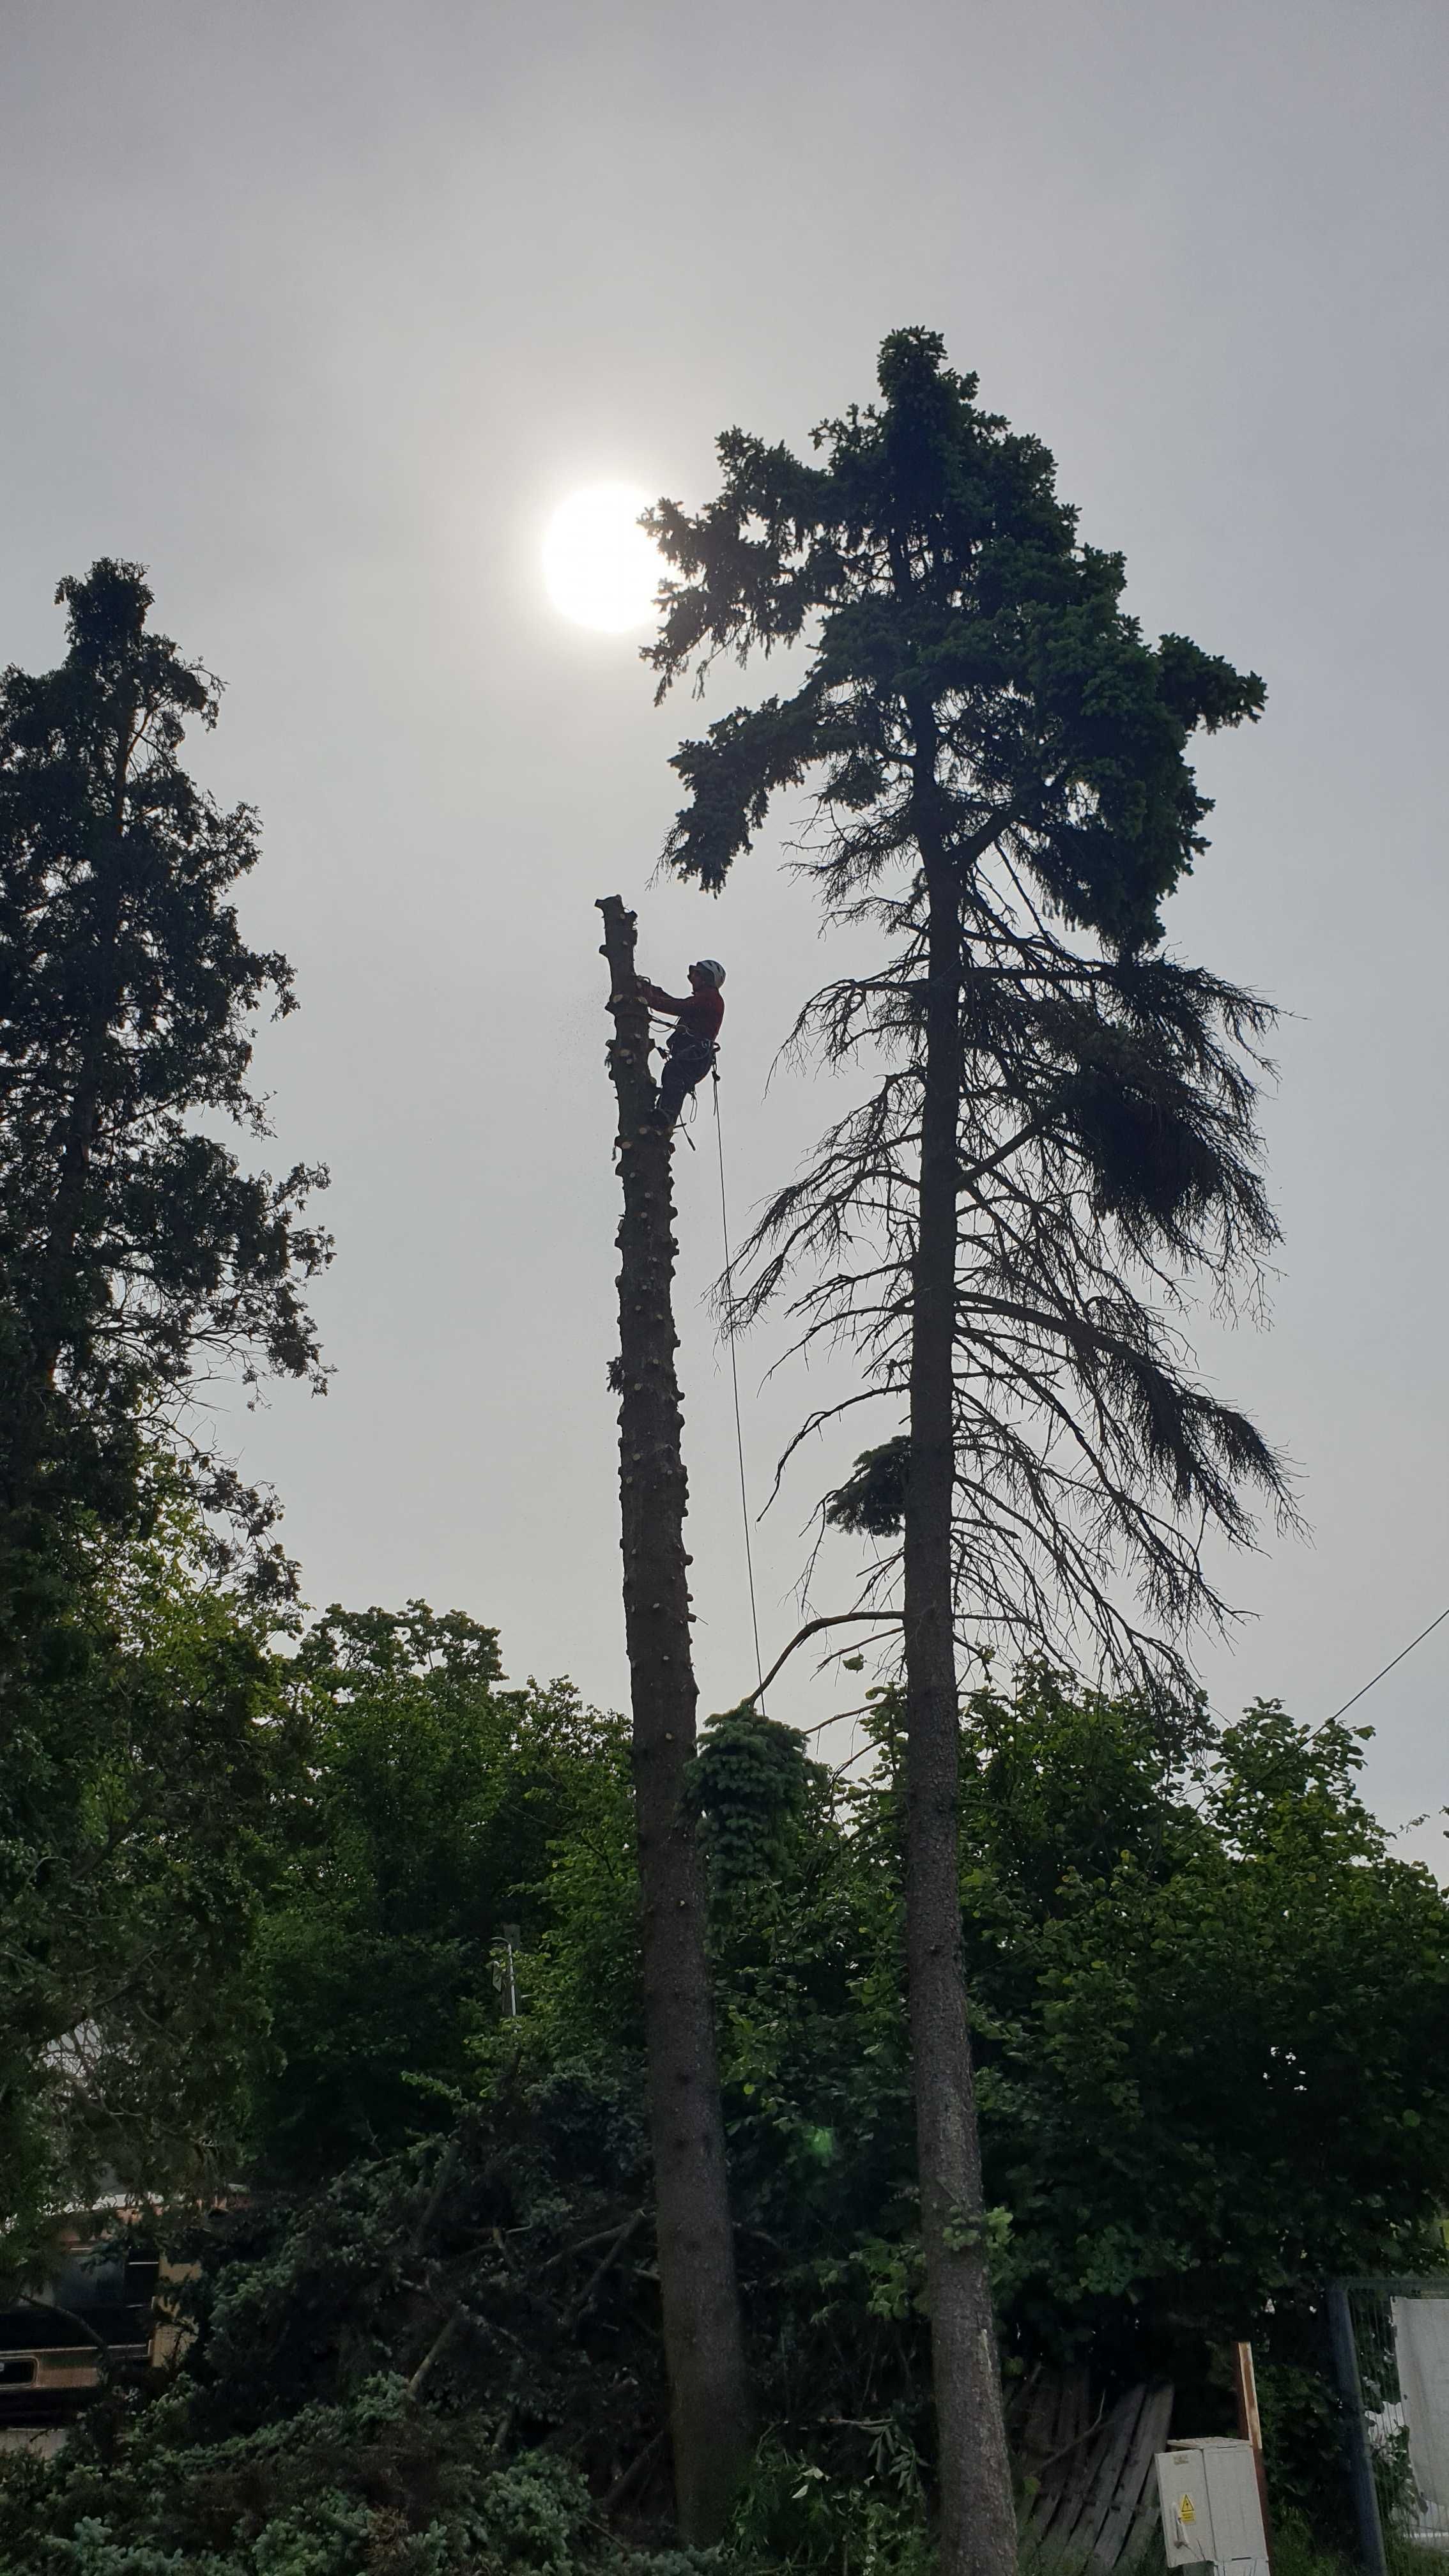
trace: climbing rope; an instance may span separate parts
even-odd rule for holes
[[[729,1236],[718,1066],[712,1068],[719,1171],[722,1231],[725,1263],[726,1316],[732,1383],[742,1521],[758,1686],[756,1705],[764,1716],[764,1680],[758,1625],[737,1366],[732,1287],[732,1262]]]

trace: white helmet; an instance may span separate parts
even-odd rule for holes
[[[711,958],[702,958],[696,961],[697,970],[706,973],[718,988],[725,979],[725,969],[719,961]]]

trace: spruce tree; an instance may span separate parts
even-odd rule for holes
[[[1161,957],[1160,904],[1200,852],[1207,806],[1184,755],[1190,734],[1257,717],[1263,684],[1176,635],[1151,646],[1122,606],[1122,558],[1080,543],[1045,447],[976,407],[976,379],[950,371],[937,334],[906,329],[882,345],[879,404],[823,424],[813,465],[735,429],[719,441],[722,490],[697,516],[661,502],[651,527],[674,571],[652,660],[661,690],[718,657],[793,648],[803,668],[794,693],[733,710],[674,756],[688,795],[665,853],[674,870],[717,893],[780,793],[811,783],[816,804],[801,856],[834,920],[871,921],[883,935],[879,966],[817,994],[796,1031],[838,1063],[872,1062],[875,1084],[765,1215],[740,1313],[791,1284],[803,1342],[852,1340],[868,1366],[864,1397],[894,1406],[898,1425],[824,1506],[830,1519],[884,1541],[864,1590],[904,1620],[908,1975],[945,2576],[1003,2576],[1016,2552],[996,2353],[959,1914],[957,1643],[1095,1641],[1107,1665],[1180,1680],[1183,1631],[1222,1609],[1200,1552],[1206,1525],[1246,1538],[1245,1482],[1282,1504],[1281,1470],[1254,1426],[1193,1381],[1169,1311],[1194,1272],[1230,1295],[1274,1234],[1257,1164],[1253,1078],[1267,1013],[1247,994]]]

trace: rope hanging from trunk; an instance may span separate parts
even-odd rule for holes
[[[728,1224],[718,1067],[713,1068],[713,1090],[719,1167],[722,1231],[725,1265],[726,1313],[733,1396],[742,1521],[758,1685],[757,1706],[764,1716],[764,1680],[758,1625],[737,1368],[735,1327],[732,1298],[732,1263]]]

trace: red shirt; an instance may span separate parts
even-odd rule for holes
[[[675,1014],[681,1028],[706,1045],[712,1045],[718,1035],[724,1015],[723,997],[717,986],[694,992],[681,999],[670,996],[652,983],[645,986],[648,998],[655,1008]]]

